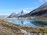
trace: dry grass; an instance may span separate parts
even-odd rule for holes
[[[20,34],[24,35],[23,34],[20,30],[21,29],[23,29],[27,31],[28,32],[36,32],[47,33],[47,27],[38,28],[40,27],[36,28],[34,27],[30,27],[22,26],[18,25],[7,22],[6,22],[2,20],[0,20],[0,35],[2,34],[3,35],[18,35],[16,34],[22,35]]]

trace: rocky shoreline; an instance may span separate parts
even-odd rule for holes
[[[6,22],[2,20],[0,20],[0,35],[29,35],[33,34],[32,35],[34,34],[38,35],[36,34],[44,33],[45,34],[46,33],[47,35],[47,27],[30,27],[22,26],[14,24],[7,22]]]

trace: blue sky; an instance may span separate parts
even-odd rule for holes
[[[0,0],[0,15],[9,15],[13,12],[18,12],[18,13],[22,10],[26,10],[31,11],[36,8],[37,8],[47,1],[47,0]]]

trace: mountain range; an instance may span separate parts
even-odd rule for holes
[[[21,12],[16,14],[17,13],[12,13],[7,17],[11,18],[20,17],[24,17],[25,14],[29,13],[29,11],[22,10]]]
[[[34,16],[41,16],[45,14],[47,14],[47,2],[45,2],[45,3],[36,9],[35,9],[29,13],[25,15]]]
[[[32,11],[31,11],[28,13],[24,14],[24,10],[20,11],[22,12],[17,14],[16,13],[12,13],[9,17],[26,17],[37,16],[41,16],[47,14],[47,2],[44,3],[44,4],[37,8]],[[28,11],[27,10],[27,12],[28,12]]]

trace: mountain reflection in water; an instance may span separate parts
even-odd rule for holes
[[[20,25],[25,26],[30,26],[28,27],[35,26],[40,26],[47,25],[47,22],[38,21],[32,20],[7,20],[8,22],[12,22],[11,23]]]

